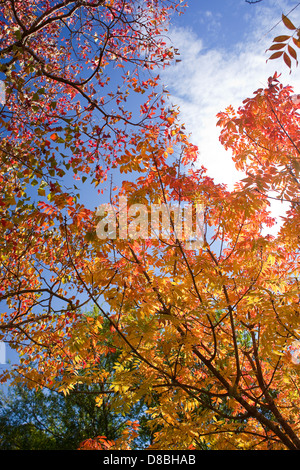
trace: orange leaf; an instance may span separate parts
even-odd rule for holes
[[[291,36],[285,35],[282,35],[275,37],[273,41],[276,42],[281,42],[279,43],[289,40]]]
[[[285,53],[284,53],[283,57],[284,61],[289,68],[291,68],[291,60],[289,56]]]
[[[280,57],[283,53],[283,51],[280,51],[276,52],[269,57],[269,60],[275,59]]]
[[[288,46],[288,51],[291,57],[293,57],[296,61],[297,59],[297,54],[294,48],[292,48],[289,44]]]
[[[278,44],[274,44],[267,50],[278,50],[283,48],[287,45],[284,43],[276,43]]]
[[[282,20],[284,24],[288,29],[292,30],[296,30],[296,28],[288,17],[282,14]]]

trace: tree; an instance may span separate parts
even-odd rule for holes
[[[299,398],[297,383],[299,371],[292,348],[297,348],[299,307],[297,210],[298,206],[297,139],[299,118],[291,97],[292,89],[279,85],[277,75],[269,79],[268,88],[259,90],[236,112],[230,107],[219,115],[222,143],[232,150],[237,166],[247,171],[247,179],[230,192],[222,185],[216,185],[203,168],[194,168],[197,150],[189,140],[175,110],[166,111],[166,102],[153,109],[158,113],[126,137],[119,150],[120,139],[108,146],[105,135],[99,139],[108,162],[115,146],[118,150],[113,163],[122,173],[139,173],[129,181],[122,181],[121,190],[112,195],[110,205],[95,213],[68,200],[67,194],[51,196],[52,210],[43,202],[36,218],[27,216],[13,239],[9,227],[5,235],[8,246],[1,256],[7,272],[3,278],[3,300],[15,299],[1,329],[8,331],[23,355],[18,379],[39,386],[44,385],[67,395],[77,387],[106,383],[96,400],[99,406],[113,391],[112,410],[125,413],[142,400],[147,407],[150,428],[154,436],[151,447],[161,449],[300,449],[298,430]],[[269,212],[269,189],[291,200],[291,210],[278,237],[264,236],[264,229],[274,223]],[[79,155],[72,169],[85,168],[87,150],[80,140],[80,132],[89,132],[84,126],[86,116],[79,113],[67,127],[64,145],[73,151],[79,144]],[[100,437],[86,442],[85,448],[123,448],[127,442],[107,442]],[[101,364],[102,358],[116,352],[119,357],[110,376]],[[96,7],[110,15],[118,2],[100,3]],[[149,229],[156,207],[167,217]],[[81,303],[96,305],[98,313],[82,315]],[[115,117],[110,113],[104,117],[105,126],[115,133]],[[49,281],[41,270],[46,266],[55,273]],[[33,244],[24,244],[29,238],[28,229],[35,228]],[[116,121],[123,120],[119,136],[128,120],[120,111]],[[21,154],[30,141],[22,133]],[[54,299],[66,302],[66,309],[56,307]],[[55,220],[50,236],[44,228]],[[149,25],[157,26],[150,9]],[[10,53],[22,47],[17,41],[17,47],[5,49]],[[179,208],[185,208],[185,219],[180,218]],[[39,72],[54,76],[40,65]],[[91,127],[90,106],[94,104],[89,101],[88,122]],[[117,18],[128,10],[119,7]],[[37,296],[42,293],[48,293],[48,300]],[[129,50],[124,39],[122,52]],[[70,38],[75,35],[68,23]],[[11,10],[16,23],[19,17]],[[68,221],[63,218],[64,210],[68,215]]]
[[[143,142],[143,151],[153,163],[135,183],[123,183],[123,194],[132,202],[143,201],[145,206],[162,201],[167,208],[169,201],[194,203],[200,200],[204,209],[204,243],[191,249],[188,240],[180,239],[175,230],[174,217],[169,219],[173,227],[168,236],[131,239],[109,238],[90,241],[95,248],[93,260],[85,259],[85,267],[76,273],[84,289],[99,310],[100,316],[82,318],[72,324],[72,333],[51,345],[51,357],[40,356],[38,367],[33,371],[23,371],[29,380],[41,373],[66,394],[79,382],[87,384],[102,378],[99,368],[95,369],[97,357],[110,347],[103,326],[104,319],[110,323],[113,345],[120,354],[108,387],[98,399],[99,403],[112,389],[116,394],[113,409],[125,411],[142,398],[148,406],[149,424],[155,436],[152,447],[162,449],[208,448],[213,449],[299,449],[299,439],[297,431],[299,400],[297,384],[299,371],[292,348],[297,347],[299,314],[297,205],[297,153],[295,145],[299,120],[291,95],[291,88],[280,86],[276,74],[265,90],[259,90],[235,113],[231,107],[219,115],[222,143],[233,150],[237,167],[247,171],[249,176],[230,193],[221,185],[215,185],[202,169],[178,173],[178,167],[193,160],[195,148],[177,141],[181,131],[171,133],[176,137],[174,153],[181,149],[173,164],[166,164],[166,143],[159,134],[150,134]],[[269,212],[268,189],[280,191],[294,203],[278,238],[263,235],[264,228],[273,225]],[[46,342],[47,334],[41,330],[38,337],[39,344]]]
[[[34,2],[4,0],[0,6],[1,31],[0,36],[1,73],[5,74],[6,100],[0,111],[2,129],[1,154],[1,254],[1,301],[3,305],[0,324],[1,338],[22,349],[22,343],[30,342],[35,348],[40,328],[48,328],[49,345],[56,335],[66,335],[66,324],[75,318],[86,300],[67,254],[66,229],[76,237],[77,266],[90,256],[89,239],[94,236],[94,208],[80,201],[79,188],[101,194],[110,169],[123,171],[123,165],[139,171],[141,161],[130,152],[143,137],[143,133],[156,123],[156,127],[167,130],[173,112],[166,109],[165,99],[158,89],[158,71],[175,58],[176,52],[167,45],[163,35],[170,12],[177,9],[176,2],[155,0],[129,2],[124,0],[72,1],[44,1]],[[125,105],[135,99],[135,107]]]
[[[129,444],[131,449],[145,447],[152,438],[146,427],[137,428],[137,416],[142,424],[144,419],[139,406],[133,410],[134,416],[123,416],[114,414],[109,408],[109,399],[99,407],[95,401],[95,396],[100,390],[78,386],[76,390],[66,396],[55,392],[29,389],[23,386],[8,388],[8,393],[1,397],[0,422],[0,450],[77,450],[82,444],[86,446],[89,439],[99,436],[105,436],[105,442],[110,441],[118,442],[124,440],[124,436],[128,439],[128,428],[133,426],[137,431],[130,437]]]
[[[181,9],[181,2],[149,0],[129,2],[124,0],[74,1],[43,1],[35,2],[7,0],[0,4],[1,31],[0,35],[1,77],[5,83],[5,103],[1,87],[0,121],[2,126],[1,157],[1,190],[0,213],[3,230],[1,234],[1,296],[2,310],[0,323],[1,339],[6,341],[20,353],[31,386],[51,386],[52,373],[57,370],[58,356],[62,368],[64,357],[63,343],[77,323],[82,323],[82,308],[89,300],[77,275],[77,270],[85,267],[85,261],[95,255],[90,243],[95,237],[95,220],[94,209],[81,202],[78,187],[96,188],[101,196],[109,172],[141,171],[145,163],[135,150],[147,132],[161,132],[167,135],[174,119],[174,110],[166,108],[166,98],[159,86],[158,70],[176,58],[177,52],[167,44],[164,35],[171,10]],[[45,357],[55,357],[55,366],[43,375],[39,374],[38,361]],[[106,339],[97,355],[112,353]],[[75,348],[68,358],[74,360],[75,368],[78,358]],[[52,355],[52,346],[60,348],[60,355]],[[10,379],[10,371],[3,374],[2,380]]]
[[[101,379],[87,385],[78,381],[71,393],[61,393],[52,388],[32,387],[32,382],[8,386],[6,391],[0,393],[0,449],[5,450],[74,450],[92,447],[95,439],[98,446],[105,448],[110,445],[119,446],[123,449],[140,449],[146,447],[152,440],[152,435],[147,425],[145,412],[147,408],[142,400],[138,403],[128,406],[128,413],[114,411],[114,392],[108,393],[102,400],[103,391],[109,387],[110,376],[114,374],[114,367],[118,359],[118,353],[112,345],[108,322],[104,322],[103,328],[106,329],[106,342],[110,353],[102,355],[97,364],[99,371],[105,370]],[[89,316],[99,318],[99,312],[95,309],[88,313]],[[86,316],[87,312],[81,315]]]
[[[90,439],[102,436],[99,442],[106,444],[113,441],[116,445],[125,441],[129,449],[141,448],[148,445],[151,440],[151,434],[145,424],[145,407],[142,402],[131,408],[128,414],[114,413],[111,403],[113,394],[109,394],[100,404],[95,399],[107,385],[103,382],[90,385],[78,384],[72,392],[66,395],[50,389],[36,389],[22,385],[8,387],[6,392],[1,392],[0,423],[0,449],[8,450],[78,450],[82,445],[87,446]],[[108,378],[112,374],[114,365],[118,357],[117,352],[102,357],[100,365],[106,370]],[[106,335],[109,337],[109,330]],[[127,429],[131,429],[130,434]]]

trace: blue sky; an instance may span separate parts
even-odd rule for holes
[[[231,189],[237,180],[243,176],[235,170],[230,153],[225,151],[219,142],[219,130],[216,126],[216,114],[230,104],[237,107],[258,88],[266,86],[268,77],[276,71],[282,73],[281,81],[294,87],[295,92],[300,92],[300,69],[294,68],[291,75],[281,60],[266,62],[268,56],[265,51],[271,44],[273,38],[286,30],[280,22],[282,13],[286,14],[299,3],[295,0],[264,0],[259,4],[249,5],[243,0],[188,0],[189,6],[184,14],[173,18],[168,36],[175,47],[179,49],[181,62],[165,70],[161,75],[163,83],[168,86],[172,102],[180,106],[181,112],[181,120],[185,123],[187,131],[191,133],[193,143],[199,146],[199,165],[204,165],[217,183],[226,183]],[[296,25],[300,25],[300,5],[289,16]],[[284,208],[280,203],[272,206],[274,215],[284,214]],[[7,351],[7,359],[11,359],[11,352]],[[95,207],[101,201],[95,200]]]
[[[188,0],[188,7],[183,15],[173,21],[177,26],[184,27],[198,35],[205,40],[205,46],[208,48],[214,48],[222,46],[225,50],[241,40],[244,32],[248,26],[248,17],[254,14],[254,8],[258,9],[258,6],[252,7],[243,0]]]
[[[280,79],[285,84],[292,85],[297,93],[300,89],[300,69],[294,68],[291,75],[281,59],[267,62],[268,55],[265,51],[272,43],[274,37],[286,30],[281,23],[274,27],[281,19],[282,13],[286,14],[299,2],[290,0],[264,0],[260,3],[251,5],[242,0],[190,0],[188,8],[184,15],[174,18],[171,25],[169,36],[172,43],[179,49],[181,61],[176,66],[167,68],[162,76],[163,82],[167,85],[172,97],[172,103],[180,105],[182,119],[192,136],[193,143],[198,144],[200,153],[199,163],[204,165],[216,182],[231,185],[242,176],[236,172],[229,153],[224,151],[219,142],[219,130],[216,126],[216,114],[229,105],[240,106],[245,98],[250,97],[256,89],[266,86],[268,77],[276,71],[282,74]],[[300,24],[300,5],[289,16],[296,24]]]

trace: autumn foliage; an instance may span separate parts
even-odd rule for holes
[[[293,61],[298,66],[298,60],[297,51],[300,47],[300,30],[293,23],[289,17],[282,14],[282,21],[287,30],[286,34],[282,34],[277,36],[273,39],[273,43],[267,51],[271,51],[271,54],[268,60],[272,60],[282,58],[286,65],[291,69]]]
[[[126,412],[135,402],[144,401],[154,437],[151,449],[300,449],[299,424],[299,368],[297,357],[299,334],[299,148],[299,110],[291,88],[281,85],[276,74],[236,111],[231,106],[218,116],[221,143],[232,152],[236,166],[247,174],[232,192],[223,185],[217,185],[196,162],[198,155],[176,113],[160,91],[158,69],[176,59],[176,51],[169,48],[162,37],[169,11],[180,8],[174,1],[47,1],[31,2],[8,0],[1,3],[1,69],[5,76],[7,102],[1,110],[2,137],[1,152],[1,298],[3,307],[0,326],[1,338],[17,348],[22,360],[14,380],[55,389],[66,395],[80,384],[100,385],[96,402],[101,405],[108,394],[115,394],[111,402],[116,412]],[[129,204],[202,204],[204,212],[204,241],[194,250],[172,230],[166,237],[100,239],[95,235],[98,218],[85,192],[99,192],[97,202],[104,202],[107,177],[113,173],[123,177],[119,189],[109,195],[118,216],[118,195],[126,196]],[[139,427],[134,420],[117,443],[109,442],[102,436],[84,442],[82,448],[128,448]],[[290,208],[276,237],[267,234],[274,223],[269,210],[272,196],[290,202]],[[100,358],[118,352],[113,374],[102,368]],[[91,305],[96,308],[86,313],[84,308]]]

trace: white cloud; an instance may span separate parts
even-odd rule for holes
[[[163,78],[171,93],[173,103],[179,105],[181,110],[181,118],[192,135],[193,142],[199,146],[200,156],[200,163],[207,167],[208,171],[217,181],[231,185],[238,177],[231,161],[230,153],[225,151],[218,141],[220,129],[216,127],[217,113],[224,110],[228,105],[232,105],[236,108],[240,106],[245,98],[251,96],[256,89],[267,86],[267,78],[273,74],[280,64],[276,63],[277,67],[271,62],[266,63],[266,57],[256,51],[251,43],[242,51],[224,52],[217,50],[205,50],[201,39],[195,37],[193,33],[177,29],[171,33],[175,44],[181,44],[180,50],[183,51],[180,63],[174,68],[166,71]],[[280,80],[295,86],[295,91],[300,90],[300,80],[291,79],[285,69]]]
[[[221,47],[208,49],[204,38],[187,28],[173,28],[170,32],[170,37],[175,46],[181,52],[181,62],[175,66],[166,70],[162,78],[172,95],[172,103],[180,106],[181,114],[181,119],[185,124],[188,132],[192,133],[192,140],[199,148],[199,164],[206,167],[210,176],[214,178],[217,183],[225,183],[231,189],[236,181],[244,176],[236,170],[229,151],[226,152],[219,142],[220,129],[216,127],[216,114],[232,104],[236,108],[242,105],[244,99],[251,96],[256,89],[267,86],[267,78],[276,71],[283,73],[280,78],[283,84],[294,86],[295,92],[300,92],[300,81],[299,72],[295,72],[290,75],[288,70],[281,60],[271,61],[266,62],[268,56],[265,52],[272,42],[273,37],[282,33],[282,24],[275,28],[270,34],[266,34],[276,23],[281,17],[281,11],[288,12],[291,8],[283,1],[277,3],[277,8],[268,6],[268,0],[265,4],[249,21],[248,28],[241,40],[228,51]],[[277,204],[278,209],[282,212],[282,205]],[[279,213],[277,208],[274,215]],[[298,11],[296,17],[300,19]]]

